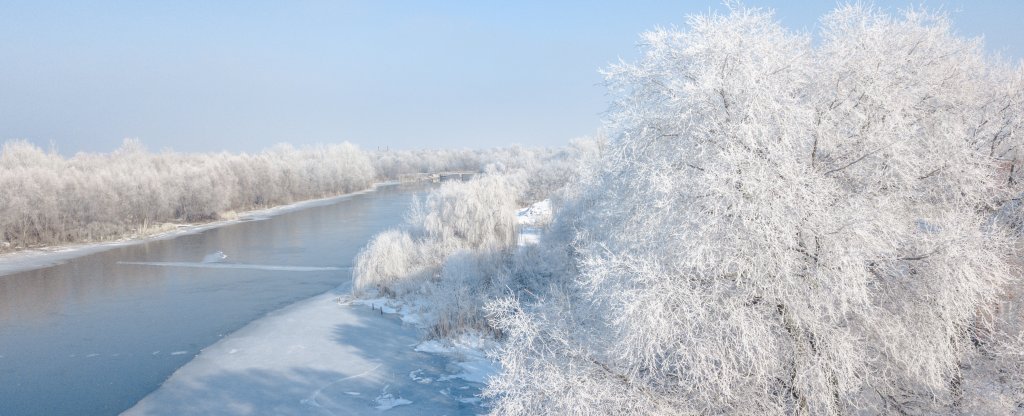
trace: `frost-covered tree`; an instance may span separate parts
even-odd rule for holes
[[[661,29],[644,34],[642,59],[613,66],[605,73],[613,99],[609,122],[615,136],[604,153],[598,177],[577,193],[578,202],[555,221],[574,236],[568,275],[539,298],[530,293],[491,304],[493,323],[509,337],[500,357],[504,370],[489,386],[497,414],[917,414],[957,409],[964,400],[962,366],[978,346],[992,341],[987,316],[1002,286],[1013,278],[1012,244],[996,210],[1016,194],[1022,72],[986,57],[980,42],[956,37],[944,17],[911,10],[898,19],[863,6],[844,6],[823,18],[820,45],[777,24],[768,12],[736,6],[726,15],[691,16],[685,30]]]

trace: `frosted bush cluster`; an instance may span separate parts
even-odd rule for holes
[[[517,240],[516,210],[535,201],[542,196],[555,195],[579,170],[580,159],[597,153],[600,140],[577,139],[564,149],[546,153],[522,150],[513,159],[488,165],[482,174],[466,182],[450,182],[429,193],[425,200],[415,202],[403,226],[377,235],[357,257],[353,273],[355,295],[380,294],[418,305],[432,336],[448,337],[471,331],[488,332],[493,330],[486,319],[484,303],[505,296],[509,291],[534,285],[522,279],[534,277],[526,270],[537,265],[542,256],[533,249],[516,250]]]
[[[497,269],[502,267],[506,249],[515,244],[515,227],[514,220],[518,190],[507,175],[493,173],[465,182],[451,182],[430,193],[425,200],[416,202],[404,227],[379,234],[357,257],[354,272],[354,289],[357,294],[363,294],[370,289],[391,297],[415,298],[426,300],[432,309],[424,312],[433,319],[429,324],[436,333],[446,335],[468,330],[488,330],[486,321],[481,311],[488,292],[494,287],[489,281],[491,277],[506,274]]]
[[[506,338],[499,358],[504,371],[487,387],[497,414],[854,414],[1011,413],[1024,411],[1020,331],[1008,330],[998,309],[1007,288],[1021,285],[1011,217],[1019,215],[1020,173],[1021,126],[1024,121],[1024,71],[985,56],[980,42],[954,36],[945,17],[914,10],[895,18],[864,6],[843,6],[823,18],[820,42],[784,29],[767,12],[735,6],[728,15],[690,16],[685,29],[659,29],[643,35],[643,56],[637,62],[617,64],[605,72],[613,101],[608,123],[615,135],[596,163],[581,166],[592,174],[580,177],[545,237],[532,286],[486,305],[492,324]]]

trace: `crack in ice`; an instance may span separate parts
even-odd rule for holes
[[[327,384],[316,390],[307,398],[300,401],[300,403],[323,409],[332,415],[335,414],[318,403],[317,398],[323,390],[338,383],[351,379],[365,376],[375,371],[383,365],[383,363],[379,363],[378,365],[362,373],[350,376],[344,377]],[[347,392],[345,393],[351,394],[351,392]]]

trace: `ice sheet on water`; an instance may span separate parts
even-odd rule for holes
[[[395,397],[390,393],[388,391],[390,385],[385,385],[380,395],[374,400],[377,404],[376,408],[379,410],[388,410],[398,406],[411,404],[412,401],[399,397]]]
[[[227,259],[227,255],[221,251],[219,251],[212,253],[208,254],[202,259],[201,263],[222,263]]]
[[[332,291],[269,314],[196,353],[192,361],[177,371],[155,392],[124,413],[128,416],[143,415],[150,416],[192,414],[248,414],[255,413],[288,414],[417,415],[426,414],[469,415],[485,413],[487,404],[474,400],[483,386],[454,376],[442,382],[441,375],[465,372],[448,357],[417,352],[411,347],[422,341],[420,332],[388,314],[383,315],[367,306],[339,301],[339,292]],[[305,348],[293,354],[296,344]]]

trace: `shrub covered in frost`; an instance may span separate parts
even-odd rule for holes
[[[429,310],[422,311],[433,319],[430,324],[437,335],[443,336],[472,329],[489,330],[481,308],[495,288],[492,280],[506,273],[502,271],[508,247],[514,246],[516,234],[515,213],[520,190],[510,174],[491,173],[483,175],[466,182],[450,182],[431,192],[425,200],[416,202],[403,227],[378,234],[357,257],[354,272],[354,291],[363,295],[369,288],[391,297],[412,297],[424,300]]]

